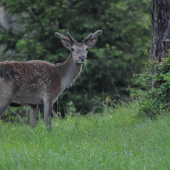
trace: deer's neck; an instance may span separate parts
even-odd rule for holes
[[[63,63],[59,64],[57,64],[57,70],[59,74],[61,82],[61,90],[63,91],[68,87],[72,85],[77,77],[80,75],[82,67],[82,64],[75,63],[73,60],[73,57],[70,55],[68,59]]]

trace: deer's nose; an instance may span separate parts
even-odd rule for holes
[[[78,58],[82,61],[85,61],[85,56],[81,56]]]

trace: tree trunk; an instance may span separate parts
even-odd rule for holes
[[[152,43],[151,56],[151,60],[153,63],[153,59],[156,58],[157,58],[158,61],[161,62],[163,57],[167,57],[169,52],[168,49],[170,49],[170,40],[169,42],[170,36],[170,0],[153,0],[153,9],[147,9],[151,12],[152,16]],[[151,81],[151,89],[153,89],[154,83],[154,81]],[[151,74],[154,74],[154,70],[150,70]]]
[[[152,14],[152,52],[152,61],[154,57],[158,57],[157,58],[160,63],[164,54],[168,54],[168,50],[170,47],[170,42],[165,40],[170,39],[170,0],[153,0],[153,11],[151,8],[150,11]]]

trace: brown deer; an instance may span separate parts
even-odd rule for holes
[[[38,105],[44,105],[44,116],[45,122],[47,129],[51,129],[51,117],[53,105],[63,91],[73,83],[80,73],[82,68],[83,63],[86,62],[87,58],[88,49],[94,47],[98,39],[98,37],[102,32],[100,29],[93,34],[90,35],[83,40],[82,43],[77,43],[69,33],[67,33],[67,37],[55,32],[54,35],[61,40],[63,46],[71,51],[71,53],[67,60],[63,63],[55,65],[44,61],[37,60],[29,61],[25,63],[18,62],[12,61],[0,62],[0,117],[9,105],[12,106],[20,106],[29,105],[30,123],[31,128],[34,128],[36,124],[36,117],[37,113]]]

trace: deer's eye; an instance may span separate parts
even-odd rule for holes
[[[85,49],[88,51],[88,48]]]
[[[74,51],[74,48],[71,48],[71,51]]]

